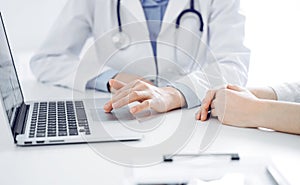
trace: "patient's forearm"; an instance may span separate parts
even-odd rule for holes
[[[267,100],[260,100],[259,103],[258,109],[259,109],[257,119],[258,127],[264,127],[283,132],[298,134],[300,134],[300,104],[295,103],[279,102]]]
[[[254,88],[248,88],[255,96],[261,99],[277,100],[277,96],[273,89],[270,87],[258,87]]]

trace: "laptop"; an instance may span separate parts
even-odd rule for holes
[[[0,111],[4,112],[6,121],[10,126],[15,143],[19,146],[46,145],[51,144],[79,143],[117,141],[141,140],[142,135],[127,128],[120,122],[120,119],[129,123],[134,122],[134,118],[130,113],[128,107],[121,110],[117,116],[112,113],[104,113],[101,107],[108,99],[92,99],[57,101],[25,102],[15,66],[3,21],[1,13],[0,14],[1,23],[0,28]]]

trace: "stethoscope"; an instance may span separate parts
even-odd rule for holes
[[[118,32],[113,35],[112,37],[112,41],[116,49],[123,50],[127,49],[131,43],[131,40],[129,36],[126,32],[123,31],[123,29],[120,10],[121,8],[121,0],[117,0],[117,5],[116,10],[118,25]],[[203,20],[201,13],[195,9],[194,4],[194,0],[190,0],[190,8],[183,10],[179,15],[176,20],[176,29],[179,29],[180,27],[180,22],[182,18],[185,14],[190,13],[196,14],[199,19],[200,25],[200,29],[199,27],[200,32],[203,32],[204,23]],[[156,82],[157,84],[158,72],[158,67],[157,62],[155,62],[156,66]]]

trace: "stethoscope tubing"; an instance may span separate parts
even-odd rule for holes
[[[121,5],[121,0],[116,0],[118,1],[117,4],[116,12],[117,14],[118,26],[119,32],[122,32],[123,31],[122,26],[121,17],[120,13]]]
[[[195,9],[194,4],[194,0],[190,0],[190,8],[188,9],[183,10],[178,16],[176,20],[176,28],[178,29],[180,26],[180,22],[183,16],[187,13],[193,13],[197,15],[199,19],[200,25],[199,31],[203,32],[204,24],[203,18],[201,13]],[[123,31],[122,25],[122,22],[120,13],[121,9],[121,0],[117,0],[117,6],[116,11],[118,23],[118,27],[120,33],[121,32]]]
[[[176,20],[176,29],[180,28],[180,23],[183,16],[187,13],[192,13],[196,14],[199,19],[200,25],[200,29],[199,27],[200,32],[203,32],[204,24],[204,22],[201,14],[199,11],[195,10],[194,4],[194,0],[190,0],[190,8],[183,10],[178,16]],[[118,28],[119,33],[122,33],[123,31],[121,16],[121,0],[117,0],[116,13],[117,14]],[[158,85],[158,74],[159,76],[158,64],[156,56],[155,57],[155,64],[156,72],[155,85]],[[128,47],[123,47],[123,50],[124,49]],[[122,48],[118,48],[121,49],[122,49]]]

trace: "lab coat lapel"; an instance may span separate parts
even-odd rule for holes
[[[187,8],[187,3],[191,1],[189,0],[169,0],[167,8],[164,16],[162,25],[161,32],[165,31],[170,25],[170,23],[176,23],[176,20],[179,15],[183,10]]]
[[[147,23],[142,5],[140,0],[121,0],[121,17],[123,15],[123,20],[124,30],[128,32],[131,38],[131,42],[133,43],[133,46],[128,48],[129,52],[120,52],[120,56],[124,56],[123,58],[127,58],[128,63],[121,69],[126,72],[136,74],[142,76],[146,75],[147,76],[153,76],[155,73],[155,65],[154,58],[151,45],[151,42],[146,42],[143,44],[141,44],[141,41],[150,40],[149,35],[148,26],[147,28]],[[125,61],[117,59],[113,64],[114,65],[118,64],[119,61]],[[134,28],[132,27],[130,23],[134,23]],[[137,68],[142,70],[136,71]],[[135,64],[138,59],[139,62]],[[152,60],[154,61],[150,61],[150,57]],[[117,66],[123,66],[121,64]],[[139,43],[137,45],[134,43]],[[148,60],[143,60],[146,58]],[[128,55],[132,56],[125,56]]]
[[[126,9],[139,21],[144,22],[146,21],[145,18],[144,12],[141,4],[140,0],[121,0],[121,8],[122,10],[122,6]]]

